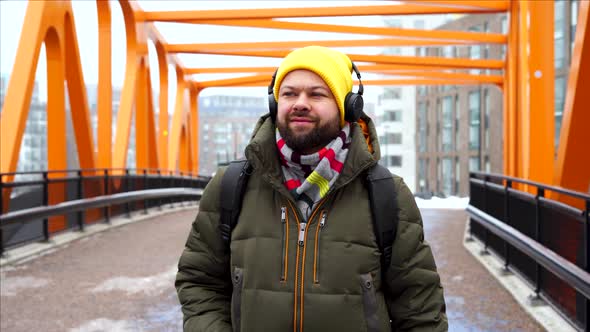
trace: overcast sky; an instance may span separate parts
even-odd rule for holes
[[[377,38],[372,36],[350,35],[251,28],[241,28],[165,23],[157,23],[157,27],[168,43],[225,42],[252,41],[317,40],[325,39],[372,38]],[[138,2],[145,11],[195,9],[221,9],[287,7],[341,6],[359,5],[359,1],[203,1],[149,1],[144,0]],[[95,1],[72,1],[85,81],[88,84],[97,84],[98,40],[96,8]],[[11,73],[27,6],[27,1],[0,1],[0,72],[7,77]],[[180,54],[179,59],[188,67],[257,66],[277,66],[281,59],[255,58]],[[125,40],[123,19],[119,5],[114,2],[112,8],[113,28],[113,52],[112,69],[114,86],[122,86],[125,72]],[[363,26],[384,26],[383,19],[379,17],[339,17],[316,19],[298,19],[304,21]],[[37,79],[40,84],[41,99],[46,100],[46,65],[44,46],[41,51],[37,68]],[[207,94],[225,93],[266,96],[266,88],[243,88],[230,91],[223,89],[207,89],[202,93]],[[155,50],[150,44],[150,62],[152,73],[152,81],[156,82],[158,77],[156,56],[151,56]],[[349,48],[342,51],[376,54],[380,52],[380,48]],[[221,77],[215,77],[200,75],[197,79],[203,80]],[[360,1],[364,4],[384,4],[377,1]],[[175,88],[174,73],[171,73],[172,83],[171,90]]]

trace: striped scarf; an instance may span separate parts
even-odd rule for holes
[[[315,153],[307,155],[303,155],[294,151],[286,145],[277,128],[276,131],[276,142],[278,147],[280,159],[285,180],[285,186],[290,191],[297,202],[298,207],[307,220],[314,205],[324,197],[336,180],[342,170],[348,151],[349,146],[351,142],[350,135],[350,126],[347,122],[340,132],[338,136],[322,149]]]

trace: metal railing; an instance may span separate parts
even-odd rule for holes
[[[109,222],[112,216],[124,214],[130,218],[131,211],[142,210],[146,213],[150,207],[171,204],[188,199],[192,200],[200,198],[200,190],[206,186],[210,178],[189,173],[164,171],[157,169],[77,169],[73,170],[7,173],[0,174],[0,192],[4,199],[0,199],[0,226],[0,255],[6,248],[38,240],[47,241],[53,233],[69,229],[83,230],[86,224],[100,221]],[[61,218],[61,223],[49,223],[56,218]],[[15,181],[6,182],[6,179],[16,177]]]
[[[504,259],[504,268],[518,273],[536,289],[533,298],[541,298],[555,308],[573,325],[582,330],[589,331],[590,303],[590,254],[589,249],[590,195],[540,183],[501,175],[472,172],[470,176],[470,204],[467,209],[471,219],[470,226],[470,234],[483,242],[485,254],[490,250]],[[586,207],[583,210],[548,197],[548,192],[561,195]],[[517,190],[516,186],[527,187],[527,191]],[[530,194],[529,189],[537,194]]]

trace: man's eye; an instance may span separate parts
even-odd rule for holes
[[[320,92],[312,92],[311,95],[313,97],[325,97],[326,95],[324,93]]]
[[[289,91],[285,91],[287,92],[284,92],[280,95],[283,96],[288,97],[296,95],[293,93],[295,92]]]

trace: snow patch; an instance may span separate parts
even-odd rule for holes
[[[465,209],[469,203],[469,197],[461,197],[452,196],[445,198],[433,197],[430,199],[423,199],[419,197],[415,198],[417,204],[419,208],[423,208],[425,209],[429,208],[442,209]]]
[[[112,320],[104,318],[100,318],[85,323],[77,328],[70,329],[69,332],[100,332],[104,331],[121,332],[135,331],[136,329],[133,323],[129,321],[123,320]]]
[[[132,278],[130,277],[117,277],[109,279],[100,284],[91,290],[93,293],[103,292],[120,291],[124,291],[129,295],[143,292],[144,293],[150,295],[155,295],[160,294],[169,287],[173,286],[175,277],[177,272],[177,267],[175,264],[172,268],[162,273],[147,277]]]
[[[49,284],[49,280],[40,278],[30,277],[5,277],[4,275],[0,275],[0,296],[16,296],[20,290],[26,290],[34,288],[40,288],[45,286]]]

